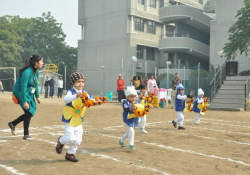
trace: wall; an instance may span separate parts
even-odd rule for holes
[[[211,44],[210,51],[210,63],[216,67],[217,67],[222,64],[220,63],[225,61],[225,58],[223,58],[219,57],[217,53],[222,50],[223,50],[224,45],[228,42],[228,38],[229,34],[228,31],[232,24],[236,22],[237,20],[235,17],[237,13],[237,10],[239,10],[244,6],[243,1],[243,0],[239,1],[231,0],[216,0],[216,20],[211,22],[210,43]],[[241,55],[238,54],[235,61],[239,61],[239,72],[244,70],[248,70],[250,66],[250,60],[244,55],[245,54]]]

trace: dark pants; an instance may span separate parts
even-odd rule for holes
[[[125,90],[117,90],[118,94],[118,102],[121,102],[121,99],[125,99],[126,97],[124,91]]]
[[[54,86],[50,86],[50,97],[53,97],[54,93]]]
[[[24,133],[24,135],[29,135],[29,126],[32,115],[31,113],[22,108],[25,114],[22,115],[15,120],[11,122],[13,125],[14,126],[18,125],[19,123],[23,121]]]
[[[48,86],[44,86],[45,90],[45,98],[48,98]]]
[[[62,98],[62,94],[63,88],[58,88],[58,99],[59,97]]]

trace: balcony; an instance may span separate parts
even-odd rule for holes
[[[166,24],[168,23],[185,22],[185,23],[198,29],[207,33],[211,32],[210,31],[210,21],[214,19],[214,14],[208,13],[206,13],[199,9],[191,6],[192,5],[187,3],[185,4],[179,4],[167,3],[169,4],[164,4],[164,5],[159,11],[159,20],[164,23]]]
[[[162,51],[170,53],[179,52],[184,52],[188,54],[193,56],[198,57],[205,60],[209,60],[209,54],[210,46],[203,43],[197,40],[197,38],[192,36],[176,35],[164,35],[163,37],[162,35],[159,41],[159,50]]]

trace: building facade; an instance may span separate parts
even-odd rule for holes
[[[78,18],[78,22],[82,27],[82,38],[78,42],[78,70],[82,70],[86,78],[86,90],[97,94],[101,91],[109,91],[116,92],[116,82],[120,73],[125,81],[126,86],[130,85],[130,79],[134,75],[145,77],[155,73],[159,69],[166,68],[166,61],[171,61],[170,68],[175,69],[185,66],[186,70],[187,68],[197,66],[200,62],[201,68],[209,70],[210,63],[217,64],[218,56],[214,56],[223,45],[218,36],[218,25],[224,25],[219,21],[223,21],[225,17],[217,19],[215,13],[219,10],[218,16],[225,15],[225,11],[219,11],[221,2],[226,0],[209,0],[180,0],[178,1],[170,0],[79,0]],[[231,20],[222,30],[228,31],[229,27],[233,20]],[[133,56],[137,56],[137,62],[132,61]],[[227,36],[225,33],[223,40],[225,43]],[[242,4],[233,7],[237,10]],[[233,14],[227,17],[233,19]]]

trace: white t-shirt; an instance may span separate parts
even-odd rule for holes
[[[63,80],[58,80],[58,88],[63,88]]]

